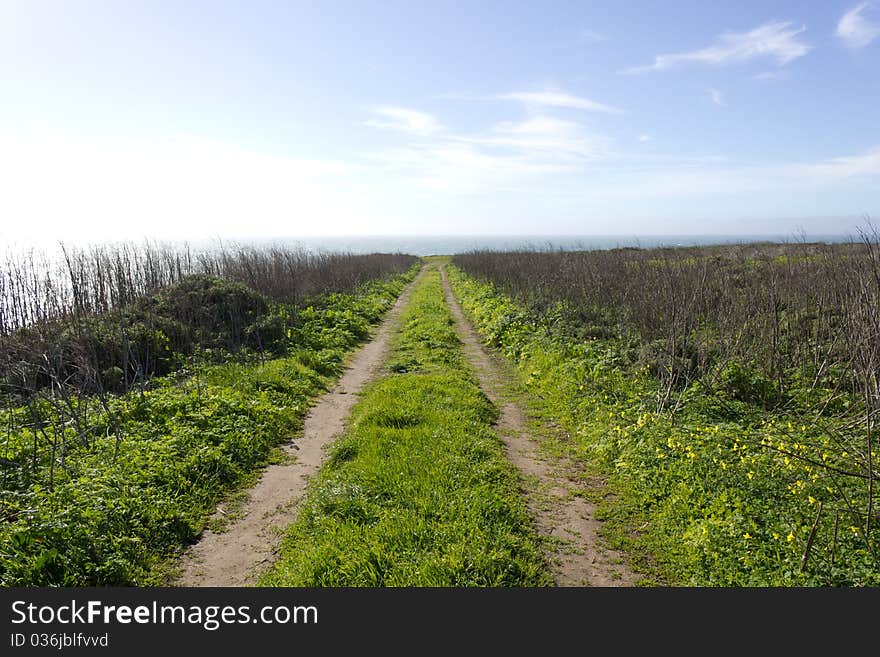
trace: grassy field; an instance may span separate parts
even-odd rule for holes
[[[355,408],[348,433],[336,443],[324,468],[312,486],[298,518],[285,537],[280,559],[262,580],[263,585],[300,586],[539,586],[552,584],[512,466],[506,460],[491,424],[498,413],[479,389],[461,351],[437,271],[432,269],[420,282],[402,319],[403,328],[392,349],[386,375],[373,384]]]
[[[730,307],[702,308],[703,320],[685,337],[708,348],[706,361],[676,363],[675,317],[643,317],[669,351],[650,352],[635,315],[628,314],[625,290],[638,286],[637,267],[644,267],[645,276],[666,276],[656,267],[682,268],[677,295],[682,304],[700,297],[683,283],[706,279],[686,270],[688,253],[667,256],[646,251],[635,265],[617,263],[636,280],[619,281],[594,263],[579,273],[576,260],[589,261],[589,254],[473,254],[456,260],[474,276],[449,268],[456,293],[481,335],[516,364],[524,383],[548,415],[564,426],[566,438],[555,446],[607,479],[610,493],[600,508],[608,537],[660,583],[719,586],[879,585],[880,575],[878,522],[872,485],[878,450],[872,439],[873,414],[865,414],[865,397],[856,380],[842,372],[843,363],[827,363],[812,386],[802,384],[803,363],[794,359],[796,345],[779,343],[772,354],[787,356],[781,364],[747,359],[725,342],[735,322]],[[766,269],[756,261],[714,263],[728,271],[753,271],[758,280],[771,280],[779,259],[775,255]],[[817,347],[803,339],[801,350],[824,350],[830,358],[848,348],[843,336]],[[796,330],[792,321],[801,296],[788,300],[781,334]],[[597,287],[606,282],[610,288],[585,290],[567,284],[592,273]],[[858,267],[852,251],[828,268],[851,271]],[[720,336],[705,319],[714,312],[729,319]],[[760,308],[750,310],[738,300],[739,319],[746,324]],[[773,371],[793,362],[780,383]],[[747,293],[750,286],[726,290],[728,296]],[[711,351],[713,345],[725,349],[723,358]],[[597,253],[600,264],[612,256]],[[845,289],[842,276],[833,284]],[[538,270],[544,278],[527,275]]]
[[[284,321],[285,333],[272,351],[226,353],[218,363],[181,358],[172,374],[150,378],[127,393],[90,394],[83,389],[48,386],[25,395],[9,393],[6,398],[0,479],[0,583],[4,585],[144,585],[162,582],[167,561],[198,535],[217,502],[228,493],[253,481],[258,470],[272,458],[272,447],[297,435],[310,402],[339,374],[345,354],[368,337],[371,328],[391,306],[415,271],[361,284],[350,293],[332,293],[313,298],[310,305],[293,309],[296,321],[290,321],[291,306],[266,306]]]

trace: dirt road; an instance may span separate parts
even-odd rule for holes
[[[358,392],[374,377],[385,360],[389,339],[396,331],[399,313],[406,305],[415,283],[411,283],[388,313],[372,340],[356,352],[336,386],[319,398],[305,419],[302,435],[282,447],[284,451],[295,458],[294,462],[281,465],[269,465],[257,485],[249,491],[248,498],[235,521],[222,533],[205,530],[200,540],[185,553],[179,565],[180,575],[176,584],[182,586],[246,586],[255,584],[262,573],[275,558],[284,530],[296,517],[297,503],[302,497],[310,479],[318,470],[326,455],[326,448],[343,429],[352,407],[358,399]]]
[[[276,556],[284,529],[296,518],[297,508],[309,482],[324,460],[327,446],[342,432],[359,392],[374,377],[385,360],[390,338],[396,333],[401,310],[407,305],[414,283],[406,289],[382,323],[373,340],[359,350],[334,388],[319,398],[305,420],[303,434],[282,448],[296,458],[293,463],[269,466],[249,495],[236,519],[223,532],[205,531],[199,542],[190,548],[181,559],[178,586],[253,586]],[[441,267],[445,292],[464,350],[477,375],[481,388],[501,412],[496,428],[507,449],[508,458],[520,470],[527,502],[543,542],[556,584],[562,586],[631,586],[639,579],[624,564],[620,554],[603,546],[596,532],[601,523],[595,519],[595,506],[577,493],[584,485],[576,480],[570,463],[540,454],[538,444],[529,433],[529,422],[521,407],[511,395],[510,371],[482,346],[476,332],[464,316]]]
[[[510,375],[499,360],[484,349],[475,330],[465,317],[452,291],[446,273],[442,271],[446,298],[455,319],[457,331],[464,345],[464,350],[487,397],[499,408],[501,415],[496,428],[507,449],[507,456],[523,475],[524,491],[530,511],[544,540],[545,551],[557,586],[633,586],[639,578],[624,565],[621,554],[602,545],[596,532],[602,523],[595,519],[595,506],[577,493],[584,488],[573,475],[575,469],[565,460],[542,455],[535,440],[530,436],[527,417],[510,394]]]

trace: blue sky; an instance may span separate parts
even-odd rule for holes
[[[295,236],[346,234],[627,234],[849,232],[880,212],[880,0],[787,2],[168,2],[0,0],[0,241]]]

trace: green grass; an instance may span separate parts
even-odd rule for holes
[[[168,572],[169,560],[196,538],[223,497],[253,482],[259,469],[278,456],[272,448],[298,434],[311,401],[340,373],[345,355],[369,335],[369,330],[393,304],[411,274],[368,284],[352,295],[330,294],[300,313],[299,320],[287,337],[287,355],[262,362],[230,362],[220,365],[196,365],[189,376],[155,379],[144,393],[135,392],[110,399],[110,408],[123,436],[118,448],[107,413],[92,399],[88,400],[91,440],[84,445],[70,428],[63,467],[57,463],[50,487],[48,449],[32,454],[33,430],[26,427],[4,436],[0,445],[7,460],[37,467],[3,468],[0,489],[0,586],[39,585],[43,586],[142,585],[161,583]],[[8,410],[25,418],[28,408]]]
[[[503,455],[501,443],[491,427],[498,413],[481,391],[464,359],[444,297],[438,272],[432,269],[418,285],[402,318],[402,330],[393,345],[385,376],[370,386],[353,411],[350,427],[345,436],[336,442],[323,469],[310,488],[299,515],[284,537],[281,556],[260,583],[271,586],[536,586],[552,584],[531,520],[519,492],[516,472]]]
[[[558,421],[569,439],[555,445],[607,481],[610,494],[599,506],[609,542],[626,551],[637,568],[657,583],[710,586],[880,586],[880,568],[864,543],[864,516],[848,513],[847,502],[864,509],[865,483],[836,476],[821,463],[852,469],[835,447],[831,434],[811,423],[752,402],[723,400],[696,385],[687,391],[675,416],[657,412],[658,381],[645,370],[629,364],[614,339],[577,339],[544,318],[534,315],[492,285],[469,277],[449,266],[450,278],[464,309],[486,341],[496,347],[516,365],[522,382],[545,416]],[[815,523],[815,532],[806,567],[800,568]],[[842,421],[838,431],[859,431],[859,426],[847,429]],[[880,539],[874,522],[874,545]]]

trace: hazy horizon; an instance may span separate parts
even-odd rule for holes
[[[601,250],[623,247],[655,248],[673,246],[704,246],[759,242],[815,242],[834,243],[860,239],[858,232],[814,234],[802,232],[798,233],[716,234],[612,235],[567,234],[421,235],[360,235],[282,236],[232,239],[219,237],[185,240],[156,240],[150,239],[95,242],[18,242],[5,245],[8,253],[35,251],[53,256],[60,255],[61,246],[79,248],[125,244],[139,245],[145,242],[161,246],[184,247],[208,251],[223,247],[262,247],[277,246],[315,252],[345,252],[357,254],[384,252],[403,253],[420,256],[431,255],[450,255],[476,250]]]

